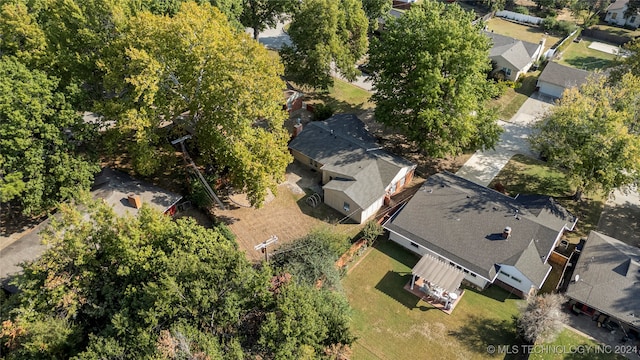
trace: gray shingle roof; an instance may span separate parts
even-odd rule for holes
[[[607,11],[610,11],[624,9],[626,6],[629,0],[618,0],[608,6]]]
[[[534,55],[540,44],[535,44],[499,34],[491,32],[485,31],[485,34],[490,38],[492,45],[489,54],[489,58],[501,57],[518,69],[522,69],[531,62]]]
[[[452,174],[444,172],[430,177],[410,201],[384,226],[390,230],[400,234],[486,278],[491,279],[496,275],[496,265],[502,264],[515,265],[534,282],[541,281],[549,266],[542,263],[542,258],[550,252],[558,235],[565,226],[565,221],[555,219],[551,221],[546,215],[545,206],[529,209],[525,203]],[[503,239],[501,235],[506,226],[511,227],[512,233],[508,239]],[[567,221],[567,227],[573,225]],[[569,220],[575,219],[572,215]]]
[[[323,188],[341,191],[348,195],[360,208],[365,209],[378,199],[385,194],[385,189],[402,168],[414,166],[409,161],[382,150],[376,140],[367,130],[366,126],[354,114],[340,114],[323,121],[309,123],[299,135],[290,142],[289,147],[322,164],[321,170],[331,171],[340,174],[342,178],[329,181]]]
[[[566,88],[577,87],[585,83],[589,74],[587,71],[566,66],[550,61],[545,67],[538,79],[538,83],[540,81]]]
[[[640,249],[624,243],[618,240],[597,232],[591,231],[577,263],[574,274],[579,275],[579,280],[568,285],[566,295],[578,301],[636,326],[640,326]]]

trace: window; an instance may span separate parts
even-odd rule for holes
[[[523,282],[522,281],[522,280],[516,277],[512,276],[511,277],[512,279],[519,283]]]
[[[511,69],[506,67],[503,67],[502,70],[507,76],[510,76],[511,74]]]
[[[410,242],[410,244],[412,247],[419,248],[419,245],[413,242]]]
[[[634,24],[636,21],[636,16],[632,16],[629,21],[629,23]]]
[[[501,270],[500,269],[499,273],[506,276],[511,276],[509,274]]]
[[[396,191],[396,183],[395,183],[391,185],[389,192],[390,194],[394,194]]]
[[[313,167],[314,161],[313,159],[309,159],[310,166],[311,164]]]
[[[350,204],[346,202],[345,201],[343,207],[344,211],[348,211],[346,212],[350,211]]]
[[[617,17],[617,13],[613,12],[611,16],[611,19],[615,20]]]

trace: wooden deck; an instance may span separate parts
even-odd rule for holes
[[[451,314],[461,299],[464,294],[464,290],[459,289],[455,292],[458,296],[456,300],[451,303],[450,309],[445,309],[445,304],[444,304],[429,296],[421,290],[422,283],[422,279],[418,279],[414,285],[413,291],[411,288],[411,280],[404,286],[404,289],[418,297],[423,301],[427,303],[433,307],[440,310],[449,315]]]

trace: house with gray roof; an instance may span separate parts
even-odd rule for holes
[[[629,0],[617,0],[608,6],[606,10],[605,18],[605,22],[614,25],[623,26],[627,26],[637,28],[640,26],[640,14],[637,12],[625,18],[625,13],[628,7]]]
[[[310,122],[290,143],[289,148],[294,158],[303,164],[321,173],[323,202],[358,223],[363,223],[377,212],[392,195],[398,192],[411,181],[416,166],[404,159],[384,151],[373,136],[368,132],[364,123],[352,114],[340,114],[323,121]]]
[[[492,46],[489,52],[489,57],[495,65],[493,71],[503,71],[507,80],[516,81],[520,75],[527,72],[531,67],[541,56],[544,48],[545,41],[543,38],[539,44],[535,44],[492,32],[487,31],[483,32],[490,38]]]
[[[181,195],[166,190],[146,182],[135,179],[125,173],[108,168],[104,168],[95,176],[91,194],[95,199],[99,199],[110,205],[118,216],[137,215],[140,206],[145,205],[169,215],[173,215],[176,210],[176,204],[182,199]],[[50,217],[19,238],[0,249],[0,285],[12,293],[17,290],[13,287],[8,285],[10,278],[22,270],[21,263],[39,258],[46,250],[48,246],[42,243],[39,233],[48,227]]]
[[[566,230],[572,230],[578,220],[550,197],[538,195],[517,196],[513,198],[450,173],[445,172],[431,176],[409,202],[385,223],[384,227],[390,232],[389,239],[420,255],[434,257],[448,264],[448,272],[462,271],[467,282],[483,289],[492,284],[497,284],[522,297],[535,292],[542,286],[551,270],[547,260]],[[427,281],[430,275],[437,278],[438,274],[423,274]]]
[[[589,74],[587,71],[562,65],[552,61],[549,61],[540,75],[537,81],[537,87],[540,93],[556,98],[560,98],[565,90],[576,87],[578,87],[585,83]]]
[[[575,265],[574,278],[568,285],[566,296],[572,300],[590,308],[588,312],[596,316],[603,314],[611,317],[625,325],[640,332],[640,249],[598,232],[592,231],[585,244]]]

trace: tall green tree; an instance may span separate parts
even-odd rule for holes
[[[490,47],[489,40],[482,32],[482,24],[473,25],[474,16],[460,8],[457,4],[447,5],[433,1],[429,1],[413,7],[398,19],[390,19],[379,39],[374,39],[369,53],[372,80],[376,90],[372,98],[376,103],[375,114],[377,121],[402,131],[421,149],[434,157],[460,153],[462,150],[492,147],[499,137],[500,129],[495,121],[496,117],[486,102],[498,92],[495,85],[486,79],[491,67],[488,52]]]
[[[575,0],[571,3],[570,8],[573,16],[582,20],[582,27],[587,28],[597,23],[599,17],[601,13],[603,13],[611,2],[612,1],[606,0]]]
[[[253,32],[253,38],[257,40],[260,33],[268,27],[273,27],[284,17],[293,12],[299,3],[297,0],[243,0],[243,9],[240,18],[242,25],[252,28]]]
[[[143,206],[137,217],[118,218],[106,204],[88,204],[88,214],[82,214],[70,206],[61,205],[60,217],[45,237],[51,248],[40,259],[25,265],[24,272],[14,283],[22,290],[8,303],[2,303],[1,352],[9,359],[73,358],[78,359],[201,358],[224,359],[255,358],[282,358],[280,352],[297,350],[273,342],[283,338],[287,343],[304,345],[313,358],[318,358],[326,347],[352,341],[348,325],[348,306],[343,295],[288,283],[275,289],[271,283],[271,270],[267,267],[255,269],[232,240],[225,237],[219,229],[205,229],[190,219],[175,220]],[[295,334],[301,334],[301,338],[290,338]]]
[[[388,16],[390,11],[392,7],[392,0],[362,0],[363,9],[366,15],[369,20],[369,32],[372,32],[378,29],[379,25],[379,19]]]
[[[220,11],[210,5],[190,2],[183,4],[180,12],[171,18],[143,12],[130,20],[128,29],[119,40],[119,51],[112,51],[113,57],[101,61],[101,69],[107,73],[105,87],[115,96],[100,110],[117,120],[118,126],[135,160],[136,171],[148,175],[161,165],[157,156],[157,148],[164,143],[158,132],[162,122],[170,121],[191,131],[204,160],[219,171],[228,173],[234,187],[246,190],[252,204],[260,206],[269,188],[274,192],[291,158],[287,149],[288,135],[283,125],[285,114],[282,109],[284,84],[279,77],[282,72],[281,64],[273,62],[264,47],[232,29]]]
[[[637,16],[640,9],[640,0],[629,0],[627,3],[627,7],[624,12],[624,16],[626,20],[627,19],[635,15]]]
[[[95,163],[88,160],[78,152],[77,146],[88,139],[91,133],[77,113],[71,107],[61,93],[57,91],[58,81],[37,70],[31,70],[11,57],[3,56],[0,60],[0,202],[16,205],[25,213],[36,213],[47,211],[59,201],[63,201],[73,197],[80,189],[89,189],[94,173],[100,170]]]
[[[607,193],[614,188],[636,182],[640,177],[640,128],[639,124],[640,104],[640,78],[630,74],[625,74],[619,83],[608,87],[604,76],[593,77],[579,89],[566,90],[560,102],[537,126],[538,132],[531,137],[532,147],[545,155],[550,163],[565,169],[576,187],[575,199],[580,199],[584,191],[602,190]]]
[[[629,55],[624,57],[616,57],[616,66],[611,70],[609,78],[610,83],[616,83],[620,81],[625,74],[630,73],[636,76],[640,77],[640,40],[636,39],[627,43],[623,46]]]
[[[355,67],[356,62],[365,54],[368,44],[367,31],[369,23],[362,6],[361,0],[303,0],[299,11],[295,13],[288,32],[292,42],[292,46],[285,46],[280,52],[285,68],[285,74],[288,80],[315,88],[325,90],[333,84],[332,65],[343,76],[352,82],[359,73]]]
[[[14,56],[21,62],[33,68],[43,65],[42,61],[46,53],[47,42],[44,34],[33,13],[30,13],[26,4],[19,2],[5,3],[0,5],[0,57],[7,56]]]

